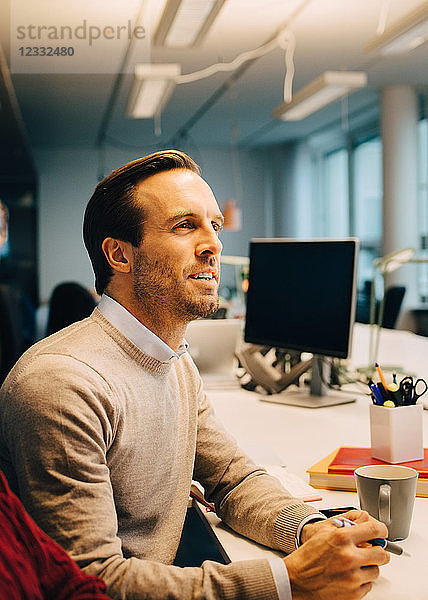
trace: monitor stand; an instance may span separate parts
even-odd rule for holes
[[[312,371],[310,392],[306,389],[300,389],[294,390],[286,389],[279,393],[263,396],[260,397],[264,401],[308,408],[317,408],[355,402],[356,398],[349,394],[330,389],[326,383],[330,375],[328,371],[329,366],[323,356],[314,355],[312,362]]]

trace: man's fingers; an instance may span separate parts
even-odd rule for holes
[[[367,584],[363,584],[360,588],[360,597],[362,598],[368,594],[371,590],[373,585],[372,583],[365,583]]]
[[[369,568],[376,565],[381,566],[388,563],[390,560],[390,556],[388,552],[380,547],[372,546],[373,547],[358,548],[358,558],[362,567],[365,568]]]
[[[375,538],[386,538],[388,534],[388,528],[382,523],[373,519],[367,520],[369,521],[359,523],[352,527],[344,528],[346,529],[351,540],[357,545]]]
[[[377,566],[369,566],[365,567],[362,567],[360,571],[361,573],[361,577],[362,583],[365,583],[372,582],[379,577],[380,571],[379,567]]]
[[[354,521],[356,523],[360,523],[368,521],[370,519],[370,515],[365,511],[354,509],[342,514],[335,518],[345,517],[350,520]]]

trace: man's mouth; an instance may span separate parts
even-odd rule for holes
[[[200,272],[202,273],[198,273],[190,275],[189,274],[189,278],[195,279],[199,279],[210,280],[214,279],[214,274],[211,272]]]

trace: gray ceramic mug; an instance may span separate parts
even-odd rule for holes
[[[406,539],[409,534],[413,511],[418,475],[417,471],[408,467],[396,465],[370,465],[360,467],[355,470],[355,478],[361,510],[366,510],[369,514],[385,524],[388,528],[388,539],[392,541]]]

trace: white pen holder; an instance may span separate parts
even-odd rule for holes
[[[423,442],[423,406],[418,404],[391,408],[371,404],[370,411],[371,455],[376,458],[392,464],[423,459],[424,455]]]

